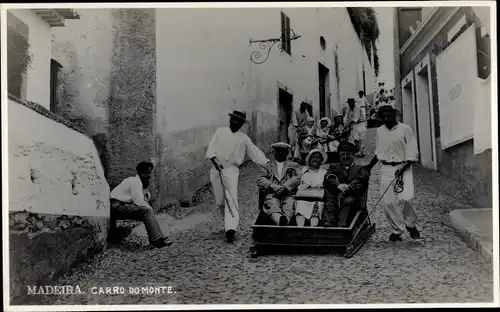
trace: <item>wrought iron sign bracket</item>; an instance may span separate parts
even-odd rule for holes
[[[253,63],[257,64],[261,64],[267,61],[271,52],[271,50],[277,43],[277,46],[280,50],[282,55],[284,52],[283,48],[283,44],[285,37],[285,32],[290,31],[291,35],[289,40],[291,41],[299,39],[302,35],[298,35],[291,29],[285,29],[282,33],[281,37],[277,38],[272,38],[264,40],[249,40],[250,44],[258,43],[259,49],[264,52],[256,51],[252,52],[250,58]],[[262,57],[262,53],[265,53],[265,58],[261,61],[258,60]]]

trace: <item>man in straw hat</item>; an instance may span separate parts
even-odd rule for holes
[[[354,98],[349,98],[347,101],[349,107],[345,115],[344,122],[350,129],[350,136],[349,141],[357,146],[357,155],[362,157],[366,156],[363,149],[363,140],[367,129],[366,120],[366,111],[359,106],[356,102]]]
[[[357,116],[355,116],[356,124],[354,125],[354,129],[357,134],[358,140],[357,144],[358,152],[357,156],[364,157],[366,156],[365,148],[364,143],[366,138],[367,126],[367,118],[368,118],[367,114],[368,102],[365,96],[364,91],[358,91],[358,95],[359,97],[356,102],[356,106],[358,107]]]
[[[211,139],[206,153],[206,157],[211,160],[213,165],[210,174],[210,178],[216,200],[216,204],[225,218],[225,234],[226,238],[229,243],[233,242],[239,222],[238,203],[237,191],[238,189],[239,167],[243,162],[246,154],[255,163],[263,166],[269,161],[265,155],[251,140],[246,134],[240,131],[241,127],[246,123],[246,112],[236,110],[232,113],[229,113],[230,118],[229,123],[229,127],[224,127],[218,128]]]
[[[295,157],[300,158],[300,143],[298,140],[298,133],[305,127],[307,122],[307,118],[310,117],[309,112],[311,105],[304,101],[300,103],[300,108],[297,110],[292,112],[291,122],[289,128],[289,138],[292,152]]]
[[[260,190],[265,196],[263,211],[272,219],[274,223],[281,226],[285,226],[289,224],[294,215],[294,199],[291,195],[295,192],[300,182],[300,166],[297,164],[287,159],[291,146],[283,142],[271,144],[274,154],[274,158],[265,167],[263,171],[262,176],[258,179],[257,184]]]
[[[412,239],[420,239],[420,234],[416,227],[417,216],[412,201],[414,194],[414,190],[412,164],[418,162],[418,152],[417,141],[410,126],[397,121],[396,117],[398,112],[392,105],[384,105],[379,108],[378,116],[385,124],[377,129],[375,155],[368,167],[369,171],[379,161],[382,163],[380,188],[381,194],[387,190],[381,201],[386,216],[393,230],[389,238],[392,242],[400,240],[405,228],[409,232]],[[390,186],[395,178],[400,178],[403,183],[402,187],[395,182]],[[397,199],[403,202],[403,212],[397,204]]]
[[[324,226],[341,227],[348,227],[350,221],[356,212],[356,208],[360,207],[360,201],[361,197],[368,187],[369,177],[369,171],[356,164],[354,155],[356,151],[356,147],[351,143],[343,141],[339,144],[338,148],[340,163],[334,163],[330,165],[325,177],[324,185],[325,189],[325,207],[323,213],[323,219],[325,222]]]

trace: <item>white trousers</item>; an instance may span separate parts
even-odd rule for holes
[[[235,166],[229,166],[231,167],[226,167],[220,172],[213,167],[210,172],[210,178],[217,206],[225,205],[225,211],[224,215],[225,223],[225,230],[235,230],[236,232],[239,223],[238,200],[237,194],[238,188],[239,168]],[[234,216],[231,215],[228,204],[231,206]],[[223,175],[224,181],[224,187],[221,181],[221,174]]]
[[[362,151],[364,148],[364,142],[366,137],[367,127],[367,122],[361,122],[354,125],[351,133],[352,135],[351,143],[356,143],[353,141],[359,141],[359,145]]]
[[[387,219],[395,234],[402,234],[405,230],[405,226],[414,227],[417,220],[417,216],[413,204],[414,191],[413,174],[412,167],[410,167],[404,172],[403,177],[404,186],[402,193],[396,193],[394,189],[395,182],[389,187],[391,183],[394,179],[396,170],[401,169],[403,165],[396,166],[382,165],[381,170],[380,193],[381,195],[389,188],[385,194],[381,200],[380,203],[384,210]],[[401,201],[403,205],[403,209],[398,205],[398,201]]]

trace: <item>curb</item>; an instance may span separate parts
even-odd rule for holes
[[[490,262],[494,261],[493,260],[493,256],[492,243],[486,242],[478,235],[474,231],[474,225],[463,216],[462,212],[474,210],[475,211],[492,211],[492,209],[486,208],[482,208],[480,209],[464,209],[454,210],[449,213],[450,218],[452,226],[464,239],[471,248],[479,253]]]

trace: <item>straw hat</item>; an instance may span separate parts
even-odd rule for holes
[[[275,149],[279,149],[280,148],[289,150],[291,147],[290,145],[284,142],[278,142],[273,144],[272,143],[271,148]]]
[[[314,149],[309,152],[309,153],[306,157],[305,162],[308,167],[309,165],[310,158],[313,154],[318,153],[320,153],[322,156],[322,161],[321,165],[325,164],[328,158],[328,155],[323,151],[318,149]]]
[[[246,118],[246,113],[242,111],[234,110],[233,112],[228,114],[230,116],[245,122],[247,121]]]

